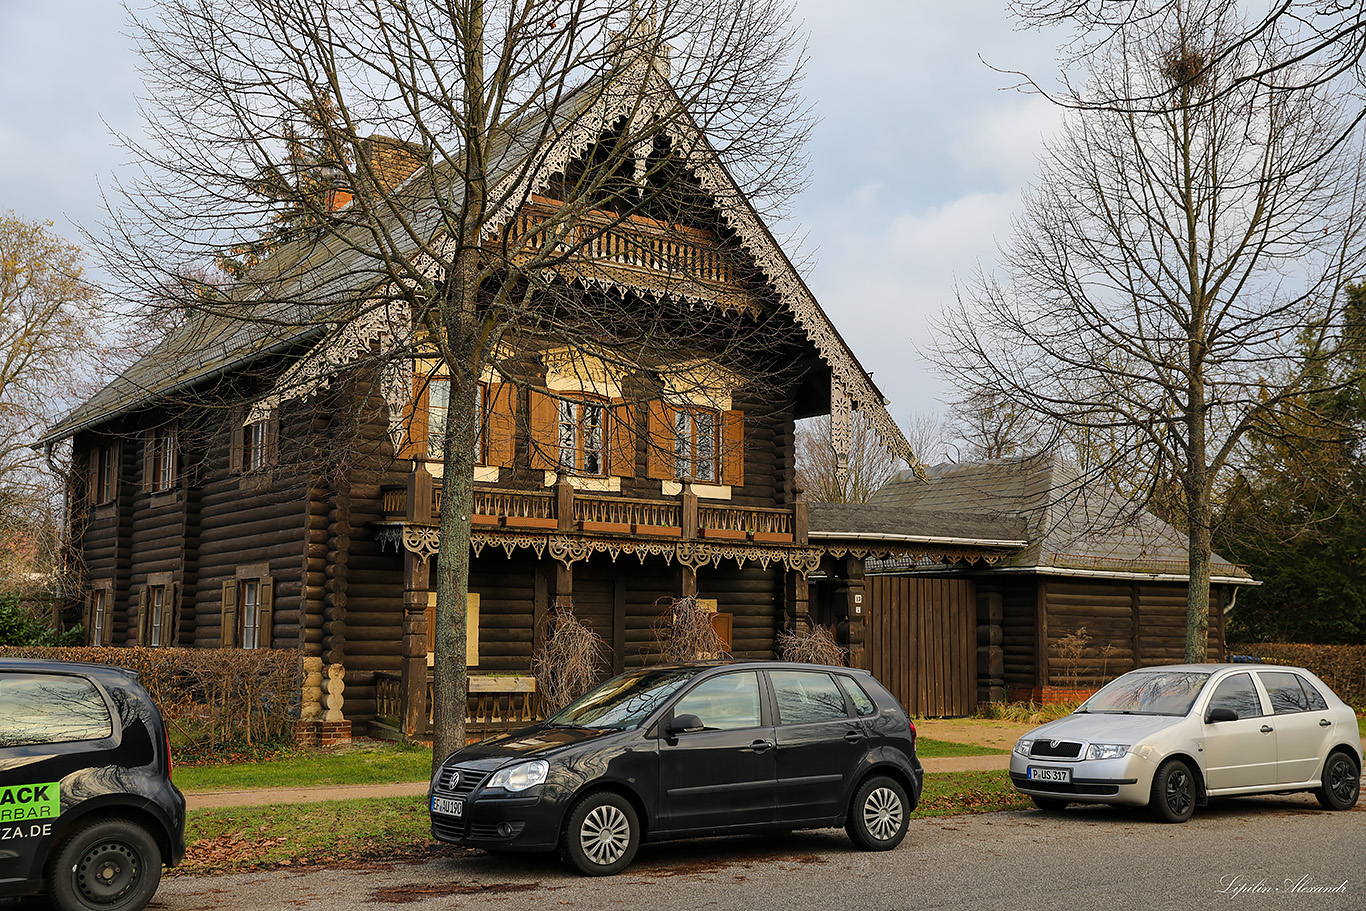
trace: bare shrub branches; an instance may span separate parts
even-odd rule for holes
[[[816,664],[843,666],[847,664],[848,650],[840,646],[834,634],[823,626],[816,626],[808,632],[803,630],[794,631],[780,631],[777,636],[776,649],[780,660]]]
[[[674,600],[657,618],[652,627],[660,662],[671,663],[721,659],[732,657],[712,624],[712,613],[693,596]]]
[[[579,620],[571,607],[557,607],[547,619],[541,646],[532,657],[531,668],[537,682],[541,715],[548,716],[560,710],[588,691],[595,684],[609,649],[604,639]]]

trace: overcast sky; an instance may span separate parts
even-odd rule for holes
[[[987,67],[1023,70],[1047,79],[1055,72],[1054,35],[1016,32],[1000,0],[798,0],[797,12],[810,36],[806,91],[820,119],[809,148],[812,166],[809,187],[793,204],[794,224],[778,227],[802,234],[808,281],[826,311],[889,400],[892,415],[903,425],[912,412],[935,411],[951,395],[917,351],[933,343],[933,318],[953,297],[954,284],[980,264],[991,267],[1024,187],[1032,180],[1041,140],[1056,129],[1058,116],[1045,100],[1009,90],[1014,80]],[[78,240],[77,224],[94,228],[101,217],[100,192],[126,157],[115,145],[110,129],[138,134],[141,82],[122,7],[111,0],[0,0],[0,207],[31,219],[52,219],[58,232]]]

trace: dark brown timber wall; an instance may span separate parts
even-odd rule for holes
[[[890,690],[913,715],[934,717],[971,715],[977,705],[976,617],[975,594],[972,579],[879,575],[866,578],[871,604],[866,635],[869,670]]]

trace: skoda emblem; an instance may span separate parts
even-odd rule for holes
[[[1050,740],[1050,747],[1056,750],[1059,746],[1061,741],[1055,740]]]

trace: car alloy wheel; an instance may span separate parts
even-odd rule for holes
[[[1150,806],[1159,822],[1180,823],[1187,821],[1192,816],[1196,798],[1196,784],[1194,776],[1187,764],[1180,760],[1172,759],[1160,766],[1154,777],[1150,799]]]
[[[907,816],[905,791],[899,783],[888,777],[879,776],[866,780],[857,791],[851,805],[847,827],[848,835],[863,850],[888,850],[897,846],[905,836],[909,821]]]
[[[1334,751],[1325,764],[1321,785],[1315,795],[1322,807],[1333,810],[1347,810],[1355,806],[1359,798],[1360,782],[1360,770],[1351,756],[1341,751]]]
[[[571,811],[565,837],[565,848],[568,858],[580,872],[590,875],[609,875],[618,872],[630,863],[637,849],[639,841],[639,821],[633,806],[622,796],[609,792],[598,792],[583,798]]]

